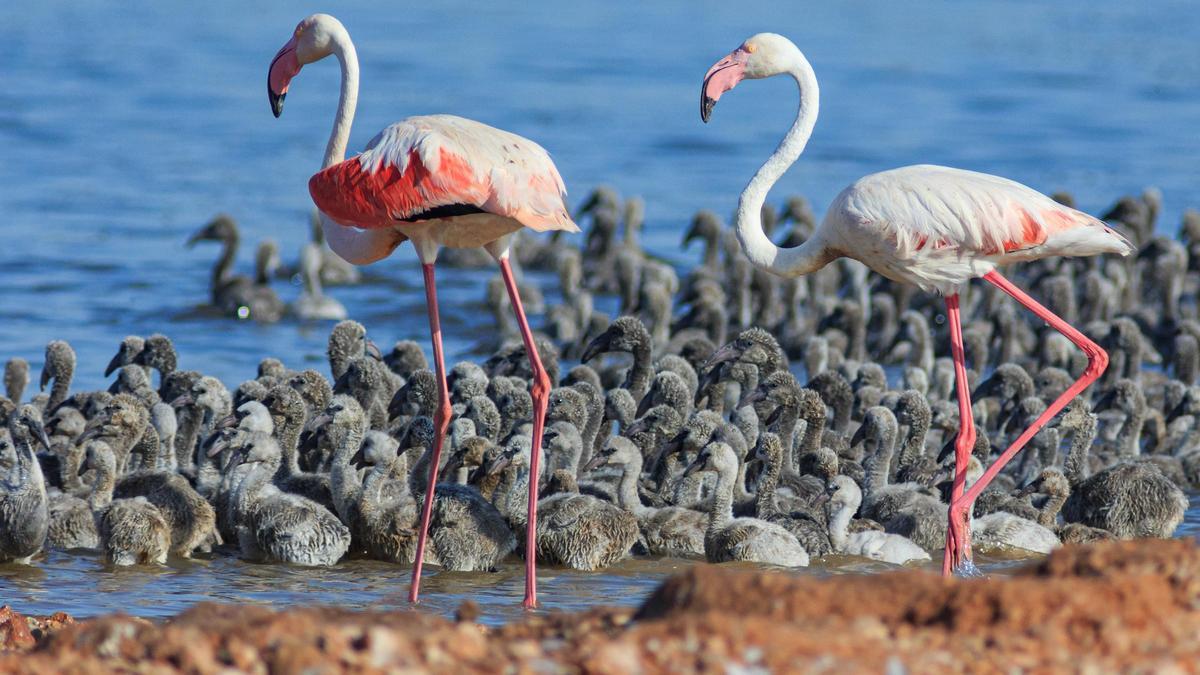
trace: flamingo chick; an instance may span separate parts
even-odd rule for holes
[[[303,19],[269,65],[268,92],[273,113],[279,117],[291,81],[304,65],[335,55],[343,72],[340,99],[320,171],[309,180],[309,191],[318,208],[326,241],[337,255],[354,264],[368,264],[388,256],[401,242],[411,239],[422,264],[438,385],[433,454],[409,596],[412,603],[418,600],[422,561],[443,440],[453,414],[447,389],[433,267],[440,247],[485,248],[498,264],[518,322],[531,368],[534,417],[531,446],[539,449],[551,382],[536,350],[509,261],[513,234],[519,230],[579,232],[564,203],[565,186],[546,150],[530,140],[474,121],[450,115],[413,116],[382,129],[361,154],[346,160],[345,152],[357,102],[359,69],[355,48],[345,27],[333,16],[318,13]],[[525,608],[536,607],[535,549],[537,481],[529,481]],[[534,453],[532,475],[538,475],[538,453]]]

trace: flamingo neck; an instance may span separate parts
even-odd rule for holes
[[[775,498],[781,471],[781,460],[780,453],[768,451],[768,461],[766,467],[766,471],[759,484],[756,497],[756,505],[759,518],[764,518],[777,513]]]
[[[333,126],[322,163],[322,170],[343,161],[357,104],[359,81],[359,66],[355,48],[348,34],[342,29],[333,34],[333,53],[338,59],[342,74],[340,95]],[[361,230],[336,223],[321,211],[320,219],[325,239],[331,249],[347,262],[358,265],[368,264],[388,256],[404,238],[388,229]]]
[[[111,503],[115,485],[115,469],[111,462],[98,462],[93,465],[95,470],[95,480],[89,500],[89,506],[94,511],[107,507]]]
[[[638,516],[645,514],[648,510],[643,504],[637,489],[637,485],[641,472],[642,459],[639,452],[637,457],[624,465],[618,487],[618,498],[621,507]]]
[[[800,247],[783,249],[775,245],[764,231],[761,219],[761,208],[770,189],[802,153],[810,137],[818,115],[819,103],[819,86],[811,66],[802,54],[796,53],[794,62],[786,72],[794,78],[799,88],[800,98],[797,117],[778,147],[754,175],[741,195],[735,218],[736,235],[747,257],[755,266],[780,276],[800,276],[821,269],[837,256],[824,246],[820,228]]]
[[[732,506],[735,474],[726,467],[718,471],[713,500],[710,507],[710,517],[706,534],[706,538],[715,535],[733,519]]]
[[[834,509],[829,518],[829,531],[830,541],[835,551],[840,552],[845,550],[849,537],[849,526],[856,508],[851,508],[853,504],[842,504]]]
[[[344,30],[333,33],[333,53],[337,57],[341,70],[341,86],[338,106],[335,114],[333,126],[323,159],[322,168],[327,168],[344,160],[350,132],[356,110],[359,84],[359,66],[355,48],[348,34]]]

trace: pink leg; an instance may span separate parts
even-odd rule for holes
[[[947,315],[950,331],[952,353],[955,369],[956,387],[960,419],[960,427],[955,446],[955,472],[951,496],[952,505],[964,494],[967,467],[975,442],[976,433],[973,422],[973,413],[967,379],[958,293],[946,298]],[[962,550],[969,550],[969,521],[954,518],[954,512],[952,508],[948,512],[947,538],[943,562],[943,575],[949,576],[954,568],[959,564]]]
[[[425,549],[443,442],[449,425],[452,411],[447,389],[440,323],[433,264],[423,264],[424,280],[438,387],[439,406],[434,415],[435,436],[428,483],[423,506],[417,549],[410,588],[409,601],[416,604],[419,600],[419,589]]]
[[[520,298],[507,255],[498,260],[511,303],[518,320],[532,373],[531,395],[534,407],[534,412],[527,520],[526,545],[526,591],[523,605],[527,610],[537,607],[536,590],[536,525],[540,452],[545,417],[551,385],[550,379],[540,359]]]
[[[1040,430],[1074,398],[1100,376],[1108,366],[1108,355],[1103,349],[1076,329],[1015,286],[1000,274],[992,271],[982,277],[1024,305],[1082,349],[1088,358],[1088,365],[1082,375],[1059,397],[1007,448],[972,487],[951,503],[951,523],[957,518],[966,523],[968,509],[973,502],[1002,469]],[[954,561],[956,566],[970,559],[969,541],[966,546],[960,546],[960,558]]]

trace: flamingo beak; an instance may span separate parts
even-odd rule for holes
[[[606,353],[611,343],[612,338],[610,334],[605,332],[594,339],[589,343],[581,357],[581,363],[586,363],[602,353]]]
[[[190,249],[197,243],[201,241],[218,239],[216,233],[215,220],[210,222],[193,233],[185,243],[185,246]]]
[[[759,388],[757,388],[745,394],[740,400],[737,405],[739,409],[757,402],[765,400],[767,397],[766,392]]]
[[[378,361],[384,361],[383,356],[378,346],[372,340],[366,340],[365,351],[366,354]]]
[[[30,420],[29,425],[33,433],[35,438],[47,451],[51,450],[51,444],[45,429],[43,425],[38,420]]]
[[[743,48],[739,48],[712,66],[707,73],[703,81],[701,93],[701,118],[703,122],[707,123],[718,100],[724,93],[734,88],[745,76],[745,70],[750,54]]]
[[[281,115],[284,101],[291,80],[301,69],[296,53],[296,40],[294,36],[281,48],[272,61],[269,69],[268,80],[268,95],[273,114],[277,119]]]
[[[607,455],[598,453],[594,456],[582,467],[581,471],[587,473],[607,464],[608,459]]]
[[[114,372],[124,365],[125,365],[125,357],[124,350],[121,350],[110,360],[104,372],[104,377],[109,377]]]
[[[719,347],[709,358],[705,363],[703,367],[706,369],[712,369],[716,365],[736,360],[741,357],[743,351],[735,341]]]

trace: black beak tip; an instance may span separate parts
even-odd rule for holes
[[[702,95],[701,106],[701,118],[702,122],[707,123],[709,120],[716,103],[717,101],[705,95]]]
[[[604,352],[605,345],[599,340],[595,340],[586,347],[580,359],[581,363],[585,363],[589,362]]]
[[[269,98],[272,111],[275,118],[279,118],[281,116],[283,108],[283,104],[286,97],[286,93],[280,94],[276,94],[272,91],[268,90]]]

